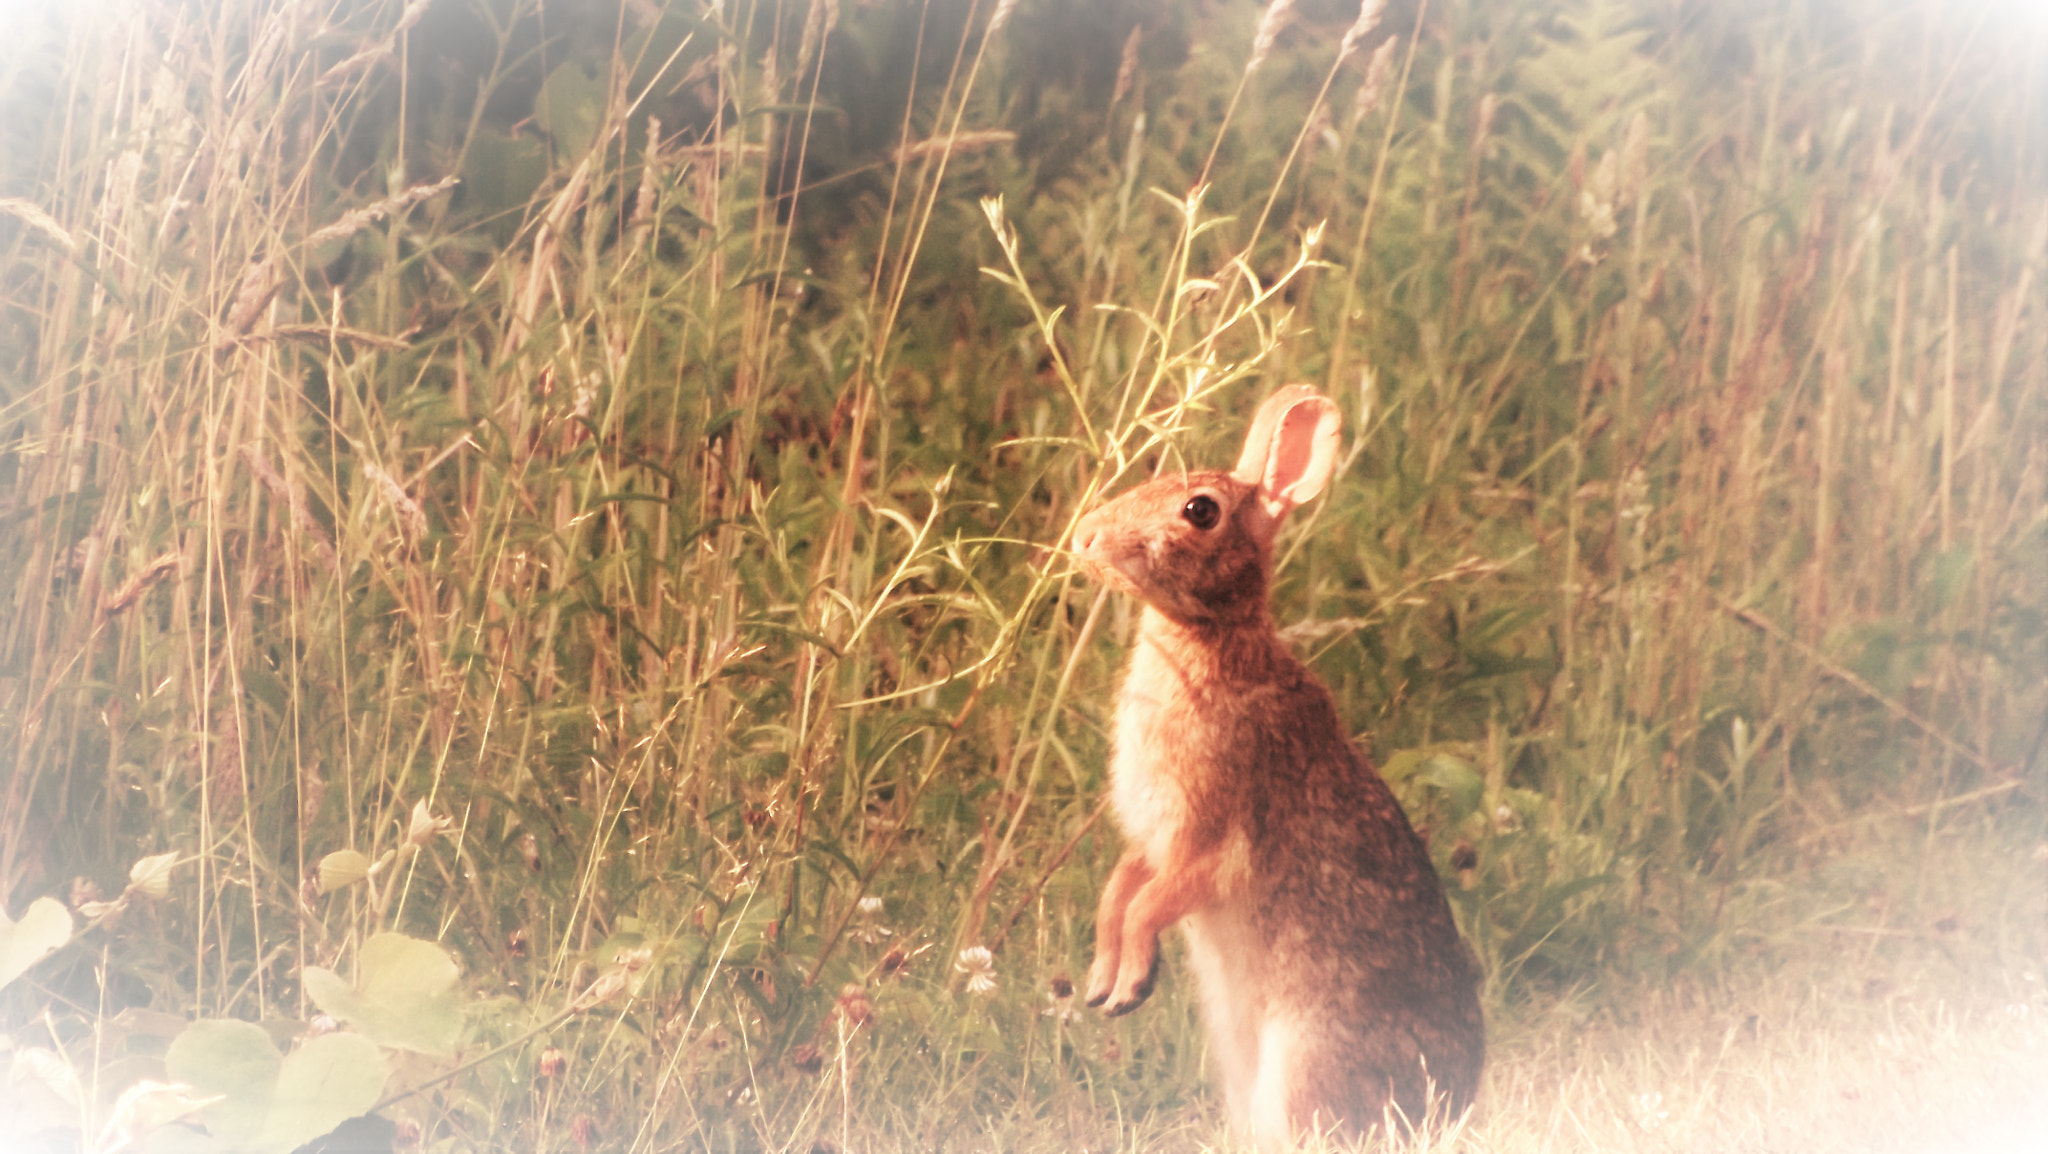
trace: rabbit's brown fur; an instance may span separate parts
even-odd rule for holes
[[[1460,1111],[1476,1093],[1484,1048],[1476,966],[1458,933],[1427,852],[1386,785],[1348,741],[1329,694],[1277,636],[1266,608],[1271,543],[1285,512],[1319,493],[1334,467],[1338,418],[1335,405],[1305,386],[1289,386],[1262,407],[1235,472],[1197,472],[1146,482],[1088,514],[1075,528],[1075,552],[1094,574],[1145,603],[1116,710],[1113,805],[1131,843],[1101,896],[1087,1000],[1114,1015],[1134,1009],[1152,990],[1162,930],[1183,923],[1231,1118],[1263,1146],[1286,1145],[1311,1128],[1359,1133],[1379,1123],[1389,1102],[1419,1122],[1432,1089]]]

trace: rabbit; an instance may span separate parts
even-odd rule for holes
[[[1336,466],[1340,420],[1336,404],[1306,385],[1275,392],[1258,411],[1235,470],[1190,472],[1145,482],[1087,513],[1075,526],[1072,547],[1083,569],[1104,584],[1138,597],[1143,607],[1115,709],[1111,802],[1129,844],[1101,894],[1086,1001],[1113,1016],[1133,1011],[1154,989],[1162,930],[1182,924],[1230,1120],[1262,1149],[1290,1146],[1308,1131],[1361,1135],[1381,1124],[1391,1103],[1414,1126],[1435,1105],[1462,1113],[1476,1093],[1485,1050],[1477,963],[1461,938],[1429,854],[1388,787],[1347,738],[1329,693],[1279,638],[1266,606],[1273,541],[1286,513],[1322,493]]]

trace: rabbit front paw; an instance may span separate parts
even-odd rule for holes
[[[1117,968],[1117,960],[1114,954],[1107,952],[1099,952],[1091,964],[1085,987],[1085,1004],[1092,1007],[1101,1006],[1112,994]]]
[[[1155,986],[1159,968],[1159,953],[1156,947],[1145,952],[1150,958],[1141,970],[1136,964],[1126,964],[1121,970],[1113,990],[1100,999],[1091,999],[1090,1005],[1100,1004],[1105,1014],[1111,1017],[1121,1016],[1135,1009],[1149,997]]]

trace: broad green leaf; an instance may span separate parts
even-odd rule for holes
[[[359,1034],[338,1033],[309,1038],[285,1058],[277,1077],[266,1120],[253,1147],[260,1154],[286,1154],[312,1140],[330,1132],[346,1120],[368,1111],[382,1094],[389,1071],[376,1043]]]
[[[70,911],[55,899],[43,897],[31,903],[19,922],[10,921],[0,909],[0,987],[5,987],[34,964],[64,945],[71,938],[74,923]]]
[[[238,1148],[252,1142],[264,1127],[282,1058],[265,1031],[252,1023],[233,1020],[201,1020],[190,1025],[171,1042],[165,1054],[165,1071],[171,1080],[191,1086],[198,1096],[223,1095],[223,1099],[200,1112],[209,1131],[229,1148]]]
[[[349,1023],[383,1045],[430,1054],[446,1054],[453,1048],[461,1027],[461,1005],[454,988],[460,973],[453,959],[437,945],[395,933],[379,933],[365,942],[358,960],[359,981],[352,985],[329,970],[307,966],[302,977],[307,993],[324,1012]]]
[[[261,1026],[235,1020],[203,1020],[190,1025],[171,1042],[164,1059],[167,1076],[189,1087],[194,1098],[220,1097],[200,1111],[210,1141],[151,1140],[151,1149],[174,1147],[255,1154],[287,1154],[371,1108],[381,1094],[389,1071],[376,1043],[360,1034],[332,1034],[309,1038],[289,1054],[281,1056]]]
[[[1447,795],[1452,803],[1454,820],[1461,819],[1479,806],[1484,790],[1484,778],[1472,763],[1460,757],[1440,753],[1428,757],[1421,766],[1421,775],[1424,780]]]
[[[370,863],[366,856],[355,850],[345,849],[333,852],[322,858],[318,866],[319,886],[321,894],[330,893],[362,881],[368,876]]]
[[[133,864],[130,873],[130,884],[136,891],[153,900],[161,900],[168,896],[171,871],[179,858],[175,851],[142,858]]]
[[[549,73],[535,101],[536,121],[555,141],[560,156],[576,158],[588,150],[595,138],[597,126],[603,112],[605,93],[603,82],[594,77],[577,61],[568,61]]]

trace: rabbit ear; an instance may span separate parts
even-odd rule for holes
[[[1280,389],[1262,405],[1251,426],[1242,455],[1233,474],[1236,480],[1258,486],[1260,502],[1275,522],[1293,508],[1319,496],[1333,474],[1338,452],[1341,415],[1335,404],[1308,385],[1296,384]]]

